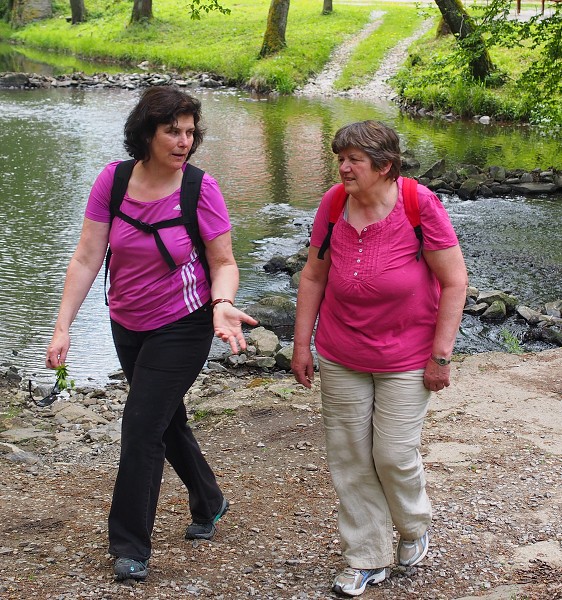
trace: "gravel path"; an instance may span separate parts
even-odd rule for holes
[[[423,35],[432,27],[434,20],[430,18],[424,21],[419,29],[410,37],[403,39],[387,53],[383,59],[381,66],[370,81],[363,86],[357,87],[341,92],[335,91],[333,85],[341,74],[347,61],[359,43],[368,37],[381,25],[385,11],[373,11],[370,16],[370,22],[355,36],[347,40],[334,51],[330,60],[322,72],[312,79],[301,89],[295,93],[306,96],[342,96],[358,98],[392,100],[396,94],[387,82],[395,74],[406,59],[409,46]]]
[[[329,588],[335,574],[344,567],[337,529],[337,504],[326,461],[318,377],[311,391],[299,386],[290,375],[243,372],[236,370],[202,374],[186,398],[198,441],[208,458],[231,505],[212,542],[188,543],[182,537],[190,517],[184,489],[168,465],[164,471],[147,583],[114,583],[107,547],[107,518],[119,452],[119,440],[111,437],[122,413],[126,387],[120,383],[103,390],[81,391],[42,410],[29,403],[25,390],[12,388],[0,377],[0,431],[0,475],[0,599],[7,600],[184,600],[203,598],[224,600],[337,600]],[[562,600],[562,348],[534,354],[486,353],[463,357],[452,365],[452,386],[432,396],[421,447],[434,514],[428,556],[419,566],[408,568],[392,565],[389,579],[365,591],[364,600]]]

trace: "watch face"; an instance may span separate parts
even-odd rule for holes
[[[451,361],[444,358],[438,358],[434,356],[432,356],[432,358],[437,364],[441,366],[445,366],[449,365]]]

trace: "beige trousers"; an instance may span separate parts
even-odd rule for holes
[[[328,465],[339,501],[338,522],[343,555],[350,567],[364,569],[386,567],[393,562],[393,523],[402,537],[410,540],[420,538],[431,523],[431,505],[425,489],[425,479],[419,447],[423,421],[427,411],[430,393],[423,385],[423,370],[392,373],[368,373],[351,370],[319,356],[323,417],[326,439]]]

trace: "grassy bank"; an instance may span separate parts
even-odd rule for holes
[[[262,60],[258,59],[267,18],[269,0],[240,0],[235,3],[225,0],[224,5],[232,10],[229,16],[211,12],[199,21],[191,21],[183,0],[160,0],[154,3],[154,20],[149,23],[130,25],[131,2],[118,0],[108,5],[104,0],[91,0],[86,3],[88,11],[88,22],[73,26],[66,21],[69,10],[67,2],[55,4],[55,18],[26,26],[23,30],[11,31],[10,38],[27,45],[70,53],[97,59],[111,57],[116,60],[136,63],[147,60],[154,65],[176,70],[213,72],[238,85],[252,81],[257,87],[275,89],[282,93],[290,93],[311,74],[320,70],[335,46],[342,42],[346,36],[358,31],[368,22],[371,6],[345,6],[331,15],[323,16],[318,0],[300,0],[291,5],[286,37],[287,49],[277,56]]]
[[[532,67],[540,65],[543,58],[543,44],[535,45],[528,39],[520,39],[511,47],[489,44],[490,57],[495,68],[490,77],[485,83],[475,81],[469,74],[466,62],[462,62],[455,53],[457,42],[452,35],[436,36],[436,27],[409,47],[409,57],[401,70],[392,82],[406,104],[424,108],[442,114],[451,112],[462,117],[471,117],[475,115],[490,115],[501,121],[522,121],[557,129],[562,126],[562,80],[559,76],[562,65],[560,58],[547,69],[558,73],[558,86],[544,86],[545,76],[533,79]],[[537,11],[537,5],[524,5],[522,10]]]
[[[22,44],[27,48],[41,48],[90,59],[112,60],[134,65],[146,60],[157,69],[216,73],[231,84],[241,86],[250,85],[259,90],[291,93],[324,67],[335,47],[365,28],[372,10],[385,11],[382,25],[356,47],[335,84],[335,90],[345,90],[366,82],[382,63],[385,55],[400,40],[410,36],[428,15],[434,16],[436,24],[440,15],[435,6],[426,7],[423,14],[413,5],[386,3],[336,4],[332,15],[322,15],[319,0],[300,0],[291,4],[286,35],[287,48],[274,57],[259,59],[270,0],[224,0],[223,5],[231,10],[231,14],[208,13],[199,21],[191,20],[183,0],[160,0],[154,4],[154,19],[150,23],[130,24],[131,4],[129,0],[115,0],[109,4],[104,0],[87,0],[88,21],[74,26],[67,21],[69,10],[68,1],[56,0],[54,18],[14,30],[4,23],[0,23],[0,37]],[[473,83],[458,63],[450,60],[456,41],[452,36],[436,38],[434,29],[411,47],[407,64],[392,83],[408,104],[443,113],[452,112],[465,117],[486,114],[508,121],[529,121],[551,125],[562,124],[562,109],[552,108],[562,106],[562,91],[550,99],[550,106],[545,108],[531,92],[522,90],[518,76],[540,56],[540,48],[492,48],[491,56],[500,74],[493,86]]]

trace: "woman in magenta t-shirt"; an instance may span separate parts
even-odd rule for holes
[[[329,249],[323,260],[317,256],[328,231],[330,205],[336,188],[325,193],[314,221],[308,260],[301,276],[298,294],[292,369],[298,382],[310,388],[314,373],[310,343],[317,317],[315,343],[319,359],[323,414],[329,467],[339,501],[338,522],[343,554],[348,566],[333,580],[334,592],[351,596],[361,595],[366,586],[384,581],[393,558],[393,523],[400,535],[395,562],[408,567],[419,563],[427,553],[431,511],[419,449],[422,426],[431,393],[449,385],[450,362],[466,296],[467,276],[462,254],[448,215],[437,197],[425,187],[417,185],[423,240],[423,256],[417,261],[419,242],[404,210],[399,138],[391,128],[371,120],[345,126],[337,132],[331,147],[339,160],[339,172],[348,197],[343,211],[333,228]]]
[[[210,284],[196,248],[183,223],[158,230],[165,250],[158,246],[154,235],[134,226],[129,219],[154,224],[181,216],[180,189],[187,161],[203,140],[200,102],[175,87],[159,86],[146,90],[125,124],[125,148],[136,161],[119,212],[111,220],[110,201],[116,163],[110,163],[99,175],[91,191],[79,243],[69,265],[55,330],[46,355],[46,367],[55,368],[65,361],[70,344],[69,329],[100,268],[109,243],[111,248],[109,303],[112,332],[117,353],[130,388],[123,414],[120,460],[109,517],[109,552],[116,557],[114,572],[117,580],[147,578],[152,533],[165,458],[169,461],[187,489],[192,520],[185,533],[186,539],[212,539],[218,519],[228,511],[228,504],[188,425],[183,398],[205,363],[214,334],[230,345],[234,353],[246,346],[240,323],[254,325],[258,322],[233,306],[238,286],[238,270],[231,248],[230,223],[225,203],[216,181],[204,173],[197,208],[197,218],[210,273]],[[170,269],[165,252],[174,261]]]

